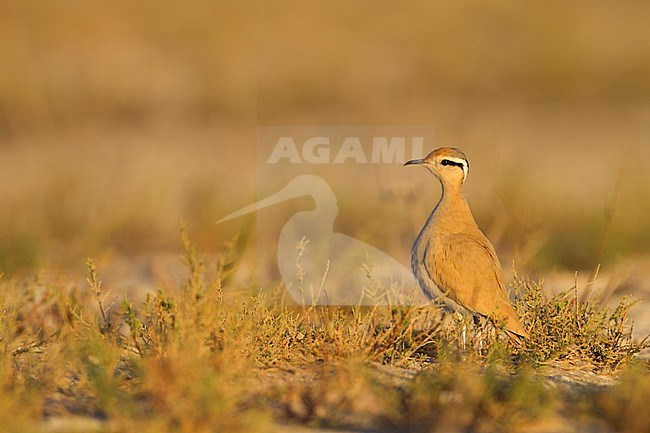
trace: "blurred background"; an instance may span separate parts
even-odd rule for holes
[[[472,169],[464,190],[480,225],[494,242],[507,270],[513,262],[520,273],[555,281],[564,289],[572,286],[575,270],[586,280],[600,263],[602,283],[634,294],[650,285],[650,5],[643,1],[576,3],[554,1],[426,2],[309,2],[175,2],[162,0],[133,2],[43,1],[0,2],[0,269],[7,277],[52,268],[83,276],[85,257],[94,257],[104,265],[103,279],[120,278],[128,285],[155,279],[181,252],[179,220],[187,221],[189,234],[202,252],[215,253],[240,232],[249,232],[248,249],[266,250],[266,243],[255,240],[255,216],[215,226],[217,219],[281,188],[281,184],[258,190],[258,127],[264,125],[421,125],[435,128],[435,146],[458,146],[468,154]],[[407,170],[396,164],[368,181],[379,182],[371,194],[348,186],[338,198],[340,210],[335,229],[380,247],[408,266],[410,245],[440,194],[436,181],[424,170]],[[261,217],[285,220],[297,209],[313,207],[308,199],[297,199],[286,205],[263,211]],[[336,167],[340,185],[360,185],[353,166]],[[276,246],[268,241],[269,258]]]

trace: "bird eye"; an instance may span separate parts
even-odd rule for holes
[[[447,159],[443,159],[441,162],[441,165],[446,166],[456,166],[462,169],[464,169],[464,167],[463,163]]]

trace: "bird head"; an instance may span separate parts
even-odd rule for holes
[[[428,169],[439,179],[444,182],[458,182],[463,183],[465,180],[469,171],[469,163],[464,153],[457,148],[443,147],[435,150],[422,159],[417,159],[408,161],[403,165],[423,165]]]

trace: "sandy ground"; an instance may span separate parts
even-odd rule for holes
[[[577,365],[565,366],[561,364],[552,364],[540,369],[537,374],[538,378],[544,381],[545,385],[561,392],[569,392],[573,395],[585,395],[616,383],[615,378],[595,374],[587,368],[581,368]],[[559,413],[554,413],[527,424],[522,431],[533,433],[539,432],[549,433],[573,431],[578,432],[593,432],[608,433],[613,430],[598,422],[582,419],[573,419]],[[55,416],[47,419],[40,430],[41,433],[108,432],[118,431],[109,420],[80,416]],[[358,427],[353,429],[329,428],[318,428],[290,422],[275,423],[272,431],[291,433],[325,432],[330,433],[386,433],[394,431],[389,428],[364,427],[364,419],[358,419]],[[296,369],[289,370],[276,368],[269,368],[259,371],[260,383],[264,384],[281,382],[289,384],[299,382],[315,382],[315,371]],[[405,368],[374,364],[376,380],[398,387],[405,385],[416,377],[421,370],[413,368]],[[300,413],[303,404],[301,398],[295,400],[289,399],[286,407],[275,408],[281,412]],[[370,418],[377,415],[370,404],[367,409]]]

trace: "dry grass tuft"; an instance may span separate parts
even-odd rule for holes
[[[624,419],[616,411],[638,407],[650,389],[643,371],[607,393],[596,387],[587,393],[581,388],[551,386],[536,367],[557,360],[586,363],[594,370],[621,371],[647,343],[633,341],[626,317],[627,303],[612,312],[595,303],[573,304],[566,294],[544,300],[539,286],[517,278],[520,299],[517,305],[531,334],[531,341],[522,346],[511,341],[487,322],[474,326],[461,317],[449,321],[435,308],[399,307],[332,308],[283,306],[281,293],[239,291],[223,282],[238,260],[236,242],[228,246],[214,268],[208,267],[187,236],[183,233],[188,279],[177,291],[151,291],[139,305],[124,296],[114,298],[101,286],[100,273],[92,260],[88,261],[87,287],[69,287],[50,275],[28,281],[4,280],[0,300],[0,349],[4,357],[0,369],[0,416],[9,420],[3,427],[6,432],[39,431],[67,431],[71,422],[92,421],[97,431],[187,432],[230,431],[272,431],[281,423],[315,427],[417,431],[523,431],[549,419],[576,420],[568,411],[580,409],[581,416],[593,423],[606,423],[624,431],[648,424],[644,418]],[[467,329],[465,346],[460,334]]]

